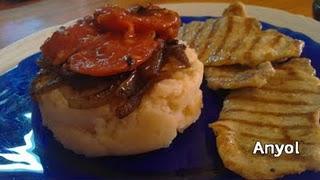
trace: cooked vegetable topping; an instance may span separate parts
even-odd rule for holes
[[[58,88],[62,93],[71,108],[83,109],[84,108],[93,108],[108,104],[119,118],[125,117],[135,110],[139,105],[143,96],[150,88],[155,83],[181,68],[186,68],[190,66],[188,59],[184,51],[186,47],[174,39],[177,35],[180,24],[180,20],[178,14],[174,12],[154,6],[143,7],[139,6],[128,10],[117,7],[108,6],[95,11],[94,16],[88,16],[81,20],[71,27],[66,28],[62,27],[49,38],[41,47],[43,57],[38,63],[41,69],[40,73],[33,82],[31,93],[36,100],[43,93]]]

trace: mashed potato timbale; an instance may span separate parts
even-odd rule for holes
[[[66,100],[58,89],[50,91],[41,95],[39,102],[39,106],[42,116],[43,124],[51,130],[58,141],[59,141],[67,148],[72,150],[77,153],[89,156],[120,155],[125,155],[136,154],[150,151],[161,148],[168,147],[177,134],[177,131],[181,132],[197,120],[200,114],[202,106],[202,91],[200,90],[203,74],[203,64],[199,61],[195,52],[193,49],[187,48],[186,52],[192,67],[185,69],[181,69],[174,73],[167,79],[161,80],[154,85],[149,92],[145,94],[139,106],[133,113],[122,119],[118,119],[110,110],[109,104],[97,108],[85,109],[73,109],[69,107]]]

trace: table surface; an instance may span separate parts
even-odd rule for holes
[[[93,12],[95,8],[107,3],[117,3],[125,6],[127,5],[139,3],[161,3],[194,2],[232,2],[232,0],[203,0],[199,1],[183,0],[122,0],[118,1],[114,0],[33,0],[33,3],[24,3],[20,6],[6,5],[5,4],[1,6],[1,1],[0,4],[1,9],[0,12],[0,49],[20,39],[40,30],[54,25],[61,24],[76,18],[84,16]],[[281,9],[292,13],[299,14],[311,17],[312,15],[312,0],[241,0],[246,4],[250,4],[268,7]]]

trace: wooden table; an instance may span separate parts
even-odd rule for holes
[[[0,11],[0,49],[24,37],[47,27],[63,23],[82,16],[92,13],[94,9],[106,3],[113,3],[115,2],[119,4],[125,5],[137,3],[144,3],[151,2],[158,3],[181,2],[196,2],[189,0],[123,0],[118,1],[112,0],[42,0],[37,0],[33,3],[26,3],[22,6],[12,8],[3,10]],[[312,17],[311,16],[312,12],[312,0],[242,0],[243,3],[282,9],[294,13]],[[205,0],[201,2],[233,2],[229,0]]]

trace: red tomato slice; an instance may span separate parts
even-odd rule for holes
[[[113,33],[107,36],[101,36],[104,40],[103,44],[91,49],[86,49],[75,54],[71,56],[68,62],[70,70],[79,73],[94,76],[108,76],[117,74],[123,72],[129,71],[135,68],[144,62],[151,57],[153,53],[159,46],[159,42],[153,39],[152,37],[141,34],[129,39],[124,38],[119,34]]]
[[[107,6],[102,9],[97,10],[94,15],[96,21],[98,25],[104,30],[109,31],[126,32],[128,36],[133,36],[134,33],[148,31],[155,31],[158,36],[163,39],[171,39],[177,36],[180,25],[180,20],[179,15],[175,12],[169,10],[158,8],[160,7],[154,6],[142,7],[135,11],[129,11],[123,8]]]
[[[76,52],[79,47],[82,38],[86,38],[92,36],[96,36],[98,33],[96,28],[93,24],[92,22],[92,18],[90,19],[85,19],[80,21],[74,25],[70,27],[66,28],[62,27],[57,31],[53,33],[52,37],[46,40],[44,44],[40,48],[42,52],[45,59],[50,60],[53,65],[58,65],[63,63],[75,52]]]
[[[180,25],[180,19],[177,13],[172,11],[160,8],[156,6],[140,7],[133,10],[128,10],[118,7],[107,6],[96,11],[94,15],[77,22],[76,24],[68,28],[64,28],[56,32],[41,46],[41,50],[45,59],[49,60],[54,65],[60,65],[67,62],[64,66],[77,73],[95,76],[107,76],[129,71],[134,69],[151,57],[153,53],[159,46],[160,39],[165,40],[175,38],[178,32]]]

